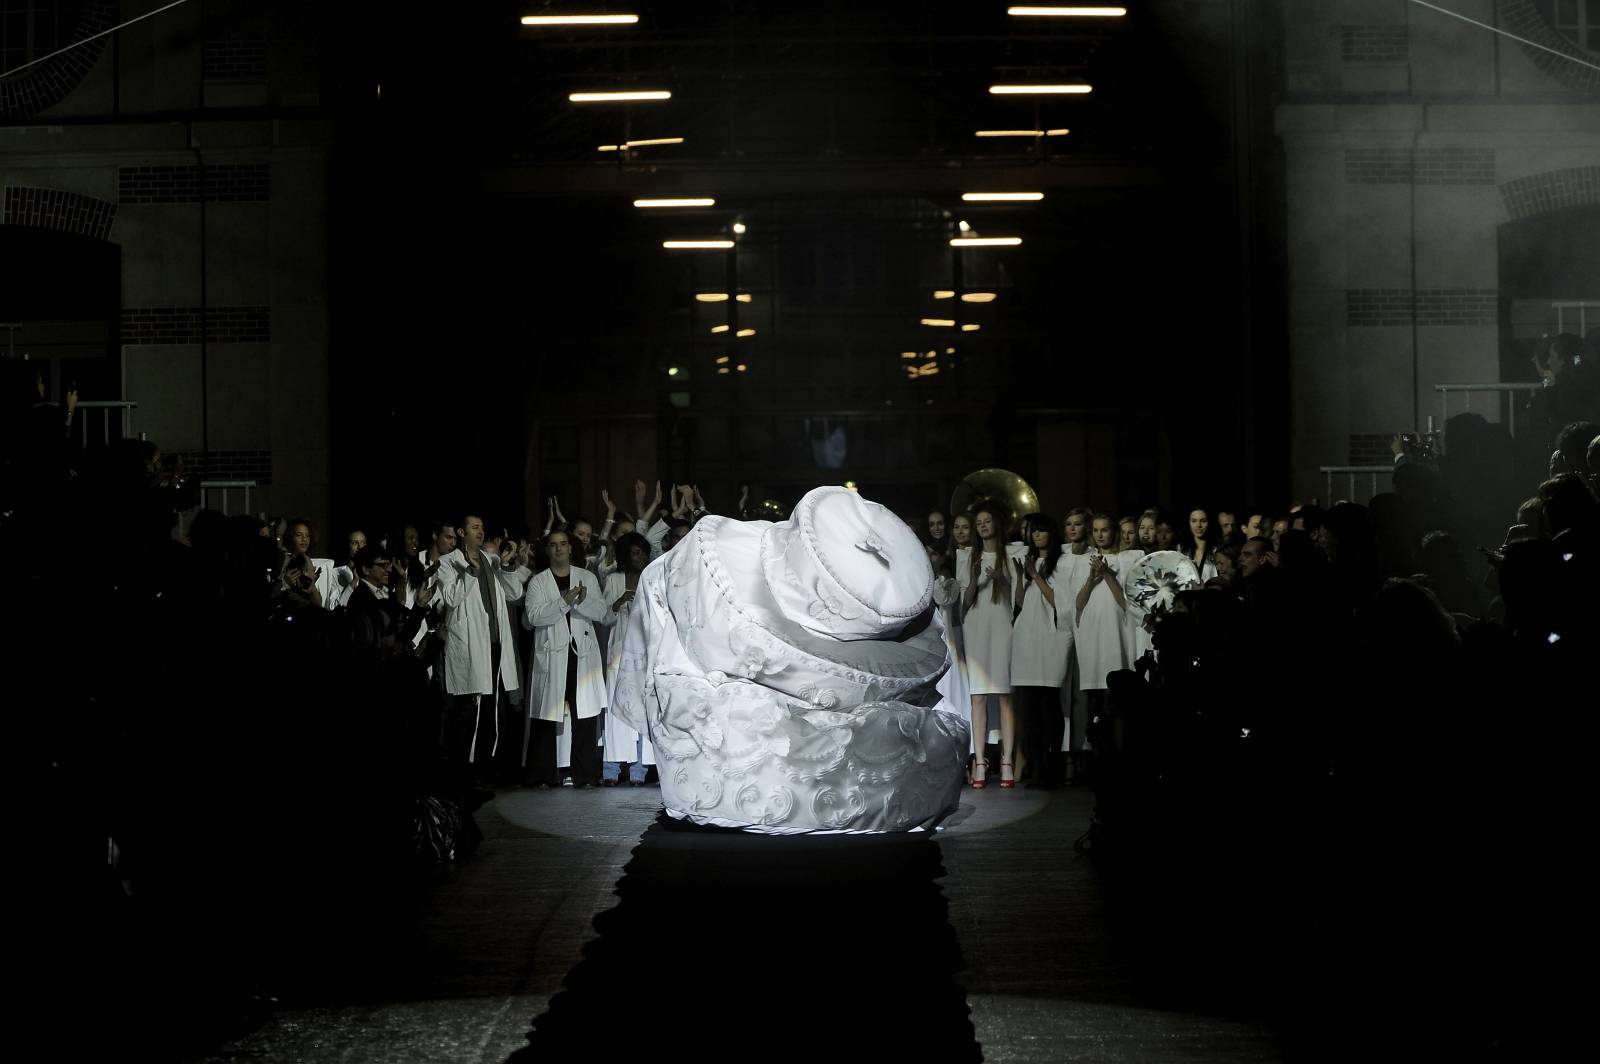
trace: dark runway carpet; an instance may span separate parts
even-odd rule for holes
[[[955,979],[965,966],[938,879],[944,875],[939,844],[927,835],[867,836],[765,836],[683,824],[663,816],[644,833],[617,886],[618,906],[595,917],[596,937],[535,1026],[529,1045],[512,1058],[518,1064],[581,1058],[595,1052],[597,1032],[648,1032],[711,1052],[729,1051],[767,1061],[846,1059],[981,1061],[963,989]]]

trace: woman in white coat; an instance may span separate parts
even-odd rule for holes
[[[619,567],[605,576],[603,600],[607,607],[608,637],[605,656],[606,712],[603,742],[606,785],[644,784],[647,767],[656,764],[655,752],[648,735],[635,730],[616,712],[614,695],[628,620],[641,573],[651,560],[651,546],[643,535],[631,531],[617,538],[614,548]]]
[[[603,659],[594,626],[606,620],[606,603],[594,573],[572,565],[572,547],[565,531],[553,531],[544,538],[549,567],[529,579],[524,596],[524,626],[533,632],[524,752],[524,781],[530,785],[560,785],[558,766],[570,759],[574,786],[597,786],[602,776],[598,731],[599,716],[606,703]]]
[[[1024,519],[1024,536],[1030,551],[1026,557],[1014,562],[1019,608],[1013,627],[1011,675],[1023,747],[1017,775],[1028,777],[1030,787],[1052,789],[1059,784],[1062,773],[1061,753],[1065,724],[1061,694],[1072,652],[1076,594],[1084,574],[1084,557],[1063,552],[1060,531],[1053,517],[1037,512]]]
[[[962,592],[963,624],[972,706],[972,728],[974,736],[987,736],[989,696],[998,698],[1001,736],[1001,787],[1014,787],[1015,720],[1011,698],[1011,650],[1014,577],[1011,560],[1027,553],[1024,544],[1007,544],[1004,539],[1006,515],[997,507],[986,503],[976,507],[971,518],[976,539],[975,546],[957,552],[957,575]],[[972,784],[975,789],[985,787],[989,765],[981,755],[974,763]]]
[[[1120,581],[1120,556],[1114,552],[1117,535],[1115,520],[1109,514],[1095,514],[1091,524],[1091,546],[1086,577],[1076,596],[1077,618],[1074,641],[1081,686],[1087,701],[1087,719],[1092,721],[1103,714],[1108,674],[1132,666],[1125,639],[1127,599]]]

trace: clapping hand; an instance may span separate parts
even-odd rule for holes
[[[580,603],[584,599],[586,592],[586,585],[580,582],[563,594],[563,601],[569,606],[574,606]]]
[[[600,494],[604,505],[606,509],[606,521],[610,522],[614,521],[616,510],[615,505],[609,496],[608,490],[602,489]],[[642,482],[636,482],[638,488],[642,490]]]

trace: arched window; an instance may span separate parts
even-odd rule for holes
[[[1549,23],[1560,35],[1570,42],[1588,51],[1600,54],[1600,0],[1536,0],[1536,5]]]
[[[72,41],[72,34],[77,22],[80,4],[71,0],[0,0],[0,75],[45,56]]]

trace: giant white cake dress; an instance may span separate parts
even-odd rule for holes
[[[802,498],[788,521],[775,523],[708,517],[642,573],[625,634],[612,705],[634,728],[647,731],[655,747],[664,803],[671,816],[700,823],[772,833],[892,831],[931,827],[957,807],[969,745],[968,725],[940,699],[936,685],[951,663],[942,624],[932,603],[932,571],[917,536],[889,511],[844,488],[817,488]]]

